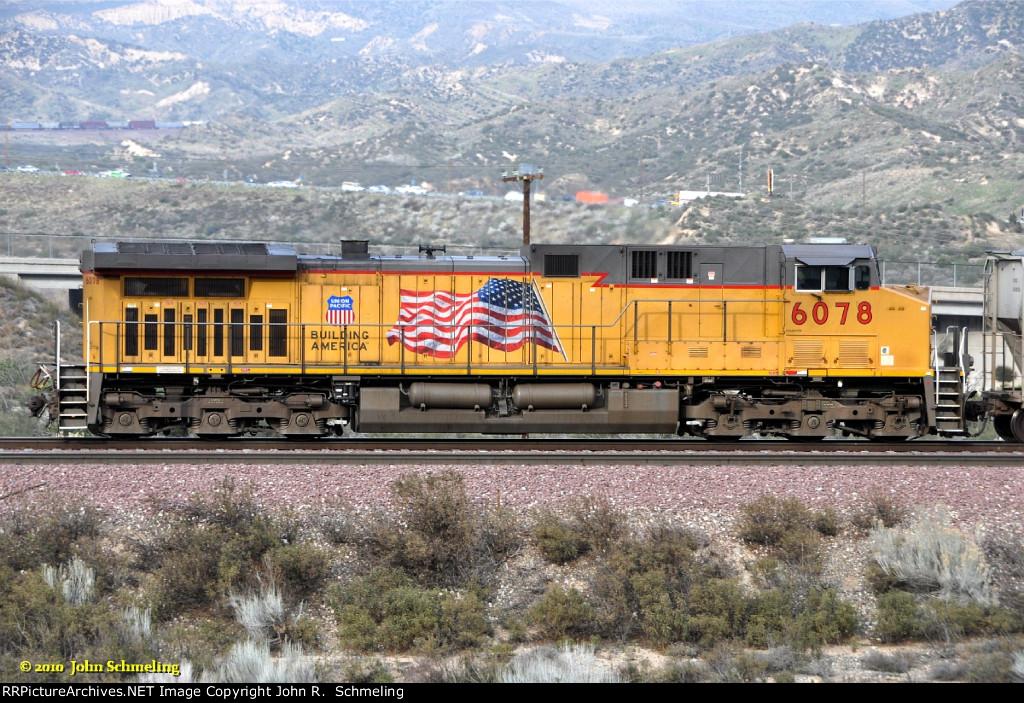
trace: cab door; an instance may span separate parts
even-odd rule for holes
[[[123,349],[125,362],[136,361],[148,364],[160,364],[181,363],[184,358],[182,341],[185,337],[182,325],[182,303],[175,301],[156,301],[146,300],[136,304],[126,304],[124,311],[125,317]]]
[[[203,301],[197,301],[195,311],[194,358],[196,363],[202,365],[226,365],[228,360],[228,331],[229,309],[226,303]]]

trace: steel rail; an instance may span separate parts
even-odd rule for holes
[[[95,438],[0,438],[0,464],[84,463],[89,464],[276,464],[299,463],[343,465],[390,464],[527,465],[596,465],[614,463],[653,465],[716,464],[855,464],[880,466],[913,464],[993,466],[1024,465],[1024,445],[994,441],[921,441],[892,443],[840,440],[809,443],[775,440],[722,443],[700,440],[503,438],[485,439],[352,438],[298,442],[267,438],[241,438],[203,442],[188,438],[150,438],[130,441]]]

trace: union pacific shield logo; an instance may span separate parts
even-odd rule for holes
[[[355,316],[353,306],[353,300],[351,296],[337,297],[339,296],[332,296],[327,300],[328,305],[326,316],[326,322],[329,324],[342,326],[354,324],[355,320]]]

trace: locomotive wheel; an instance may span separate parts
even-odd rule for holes
[[[1012,429],[1012,417],[1009,415],[997,415],[992,418],[993,428],[999,437],[1004,441],[1011,442],[1016,441]]]
[[[1010,424],[1013,436],[1017,442],[1024,443],[1024,407],[1015,411],[1011,419]]]

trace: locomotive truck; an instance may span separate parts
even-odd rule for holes
[[[424,246],[414,255],[372,255],[366,242],[345,241],[338,256],[300,255],[288,244],[183,241],[179,242],[96,242],[82,255],[84,364],[64,364],[56,370],[61,430],[82,430],[113,437],[139,437],[182,427],[198,437],[224,437],[269,429],[286,437],[321,437],[349,431],[416,433],[671,433],[724,440],[753,435],[816,441],[835,434],[886,440],[967,433],[968,422],[993,413],[1000,436],[1024,442],[1019,379],[968,401],[964,385],[970,361],[962,330],[951,330],[942,353],[934,340],[928,288],[881,286],[875,253],[869,246],[792,244],[757,246],[525,245],[516,256],[450,256],[440,247]],[[1017,328],[992,312],[992,337],[1017,336],[1004,357],[1020,367],[1020,258],[1007,257],[1016,267]]]

